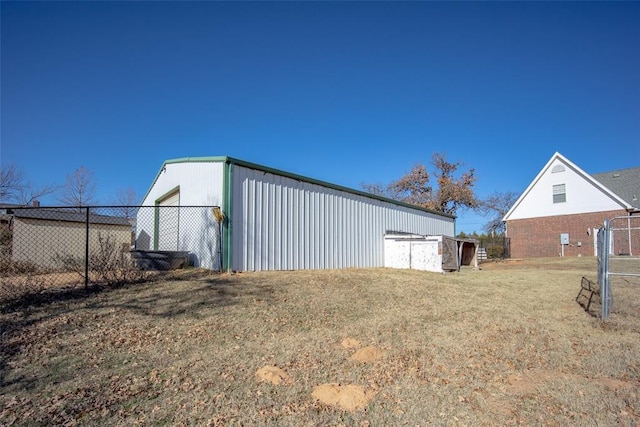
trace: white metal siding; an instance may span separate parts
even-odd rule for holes
[[[222,206],[222,192],[223,162],[190,162],[186,161],[181,163],[166,163],[164,171],[160,172],[156,180],[143,201],[142,206],[152,206],[161,198],[176,188],[180,186],[181,196],[180,204],[184,206]]]
[[[384,234],[389,230],[426,235],[439,235],[454,236],[454,219],[339,190],[234,164],[233,179],[232,245],[233,257],[232,269],[240,271],[338,268],[359,267],[382,267],[384,263]]]
[[[155,247],[154,236],[155,218],[156,212],[152,207],[165,195],[169,194],[173,189],[179,188],[180,194],[180,204],[179,233],[177,245],[170,250],[188,250],[192,256],[192,260],[196,266],[213,269],[219,268],[220,263],[218,227],[211,209],[185,208],[183,206],[222,206],[223,188],[223,176],[224,164],[220,162],[194,162],[187,161],[176,163],[167,163],[164,170],[159,173],[153,185],[141,205],[150,207],[139,209],[137,217],[136,236],[137,249],[147,250]],[[158,244],[158,250],[163,248]]]

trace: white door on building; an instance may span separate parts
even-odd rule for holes
[[[180,194],[178,190],[169,194],[158,201],[157,215],[156,246],[156,250],[170,251],[174,251],[178,250],[179,220],[179,216]]]

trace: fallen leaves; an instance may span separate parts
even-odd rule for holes
[[[247,424],[278,425],[434,425],[448,423],[469,425],[562,424],[563,420],[630,425],[639,424],[636,329],[603,330],[591,327],[590,318],[571,317],[566,325],[557,321],[571,311],[564,302],[559,315],[551,307],[558,301],[573,302],[574,292],[557,285],[568,276],[541,283],[530,293],[521,273],[514,269],[503,281],[491,271],[477,284],[478,276],[445,275],[432,282],[423,272],[343,270],[339,271],[242,274],[219,277],[230,284],[217,284],[217,275],[200,282],[159,283],[145,288],[124,288],[78,300],[31,307],[28,312],[0,312],[4,382],[0,399],[0,424],[122,425],[147,424],[238,425]],[[610,410],[594,412],[591,402],[600,402]],[[210,291],[224,287],[224,301]],[[600,370],[601,361],[616,361]],[[522,296],[531,304],[516,304]],[[477,287],[463,283],[469,277]]]

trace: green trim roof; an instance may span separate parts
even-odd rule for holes
[[[456,216],[395,200],[362,191],[334,184],[324,181],[288,172],[227,156],[213,156],[211,157],[190,157],[171,159],[165,161],[160,169],[153,182],[143,199],[145,199],[155,184],[162,171],[167,164],[188,163],[203,163],[211,162],[216,163],[218,162],[232,164],[281,176],[345,192],[409,208],[419,210],[440,216],[455,219]]]

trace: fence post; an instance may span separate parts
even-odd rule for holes
[[[85,290],[89,289],[88,288],[89,276],[89,220],[90,208],[86,206],[86,216],[85,249],[85,276],[84,280]]]
[[[611,230],[610,221],[605,219],[603,227],[604,232],[603,233],[604,238],[602,243],[601,260],[599,260],[602,264],[602,283],[600,283],[601,303],[601,321],[607,321],[611,311],[611,294],[609,272],[609,260],[611,240]]]

